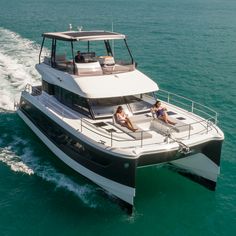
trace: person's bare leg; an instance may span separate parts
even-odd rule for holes
[[[168,119],[168,115],[165,113],[162,117],[163,121],[168,124],[174,125],[177,124],[173,122]]]
[[[168,123],[168,120],[166,114],[165,113],[161,116],[158,117],[166,123]]]
[[[171,121],[170,119],[169,121],[169,118],[166,112],[165,115],[167,123],[172,124],[170,125],[175,125],[176,123]]]
[[[172,125],[175,125],[176,123],[169,120],[168,119],[168,123]]]
[[[135,128],[134,127],[131,121],[129,121],[131,120],[127,118],[127,122],[128,126],[132,129],[131,130],[135,132],[137,129]]]
[[[130,125],[127,121],[121,125],[123,126],[134,132],[135,131]]]

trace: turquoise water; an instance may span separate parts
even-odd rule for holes
[[[115,1],[103,0],[72,1],[50,0],[20,0],[0,0],[0,235],[124,235],[230,235],[236,235],[236,159],[235,155],[236,133],[236,82],[236,0],[119,0]],[[150,168],[148,175],[144,168],[138,173],[137,194],[134,213],[131,217],[120,209],[110,196],[105,196],[100,188],[76,174],[60,162],[55,157],[24,124],[13,110],[14,99],[19,97],[20,92],[28,82],[36,84],[41,80],[33,67],[38,59],[38,52],[42,32],[67,30],[69,22],[74,26],[82,25],[85,30],[100,29],[111,30],[113,21],[114,30],[128,35],[128,42],[141,71],[152,77],[160,87],[190,98],[215,109],[219,114],[219,125],[225,133],[225,141],[222,152],[221,173],[218,180],[217,190],[212,192],[165,168]]]

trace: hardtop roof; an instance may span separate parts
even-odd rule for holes
[[[67,31],[65,32],[53,32],[43,33],[42,36],[48,38],[60,40],[65,41],[88,41],[107,40],[124,39],[127,37],[123,34],[117,33],[116,32],[104,31]]]

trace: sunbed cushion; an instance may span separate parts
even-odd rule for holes
[[[114,114],[113,119],[113,125],[124,132],[125,133],[132,137],[133,138],[138,140],[140,139],[144,139],[151,138],[152,136],[149,132],[145,131],[144,131],[136,125],[136,122],[134,116],[130,117],[129,117],[132,122],[133,126],[138,129],[137,131],[133,132],[126,127],[121,125],[121,124],[118,123],[116,118]]]
[[[160,132],[161,133],[180,132],[189,131],[187,130],[192,129],[192,126],[185,123],[178,119],[172,118],[174,117],[169,117],[169,120],[176,123],[175,125],[171,125],[166,123],[160,119],[157,118],[152,120],[150,127],[150,129],[155,129],[155,130]]]
[[[137,125],[133,124],[135,128],[138,128],[138,130],[134,132],[128,129],[128,128],[114,122],[113,125],[124,132],[125,133],[132,137],[133,138],[137,140],[141,139],[145,139],[153,137],[152,136],[149,132],[145,131],[144,131],[136,126]]]

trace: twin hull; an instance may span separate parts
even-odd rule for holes
[[[18,114],[33,131],[46,145],[50,150],[64,162],[73,169],[97,184],[120,199],[124,201],[128,209],[132,209],[134,203],[135,191],[135,180],[137,167],[141,167],[163,163],[170,163],[178,167],[183,170],[187,170],[191,177],[198,175],[197,181],[205,185],[211,189],[215,189],[217,176],[219,173],[220,157],[222,140],[214,140],[193,146],[190,152],[181,151],[177,148],[173,150],[166,150],[156,153],[147,153],[131,157],[122,155],[106,150],[104,145],[96,143],[91,140],[78,131],[74,131],[65,125],[64,122],[52,114],[49,114],[44,107],[40,107],[39,104],[33,104],[33,98],[30,102],[31,95],[23,91],[20,106],[18,110]],[[201,156],[195,155],[201,152]]]

